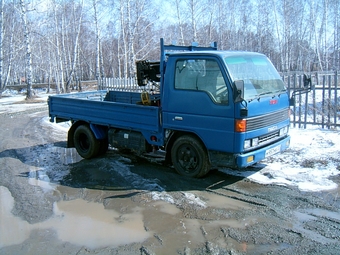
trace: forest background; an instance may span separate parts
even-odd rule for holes
[[[0,93],[10,84],[55,82],[62,93],[68,91],[74,81],[99,80],[105,77],[126,78],[135,76],[135,61],[143,59],[159,60],[159,39],[164,38],[166,45],[176,41],[178,45],[189,45],[194,41],[203,46],[207,46],[216,41],[220,50],[239,50],[254,51],[266,54],[280,72],[296,71],[311,72],[337,71],[340,67],[340,0],[171,0],[165,1],[155,0],[0,0]]]

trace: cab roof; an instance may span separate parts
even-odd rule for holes
[[[210,50],[208,51],[193,51],[171,52],[167,52],[166,55],[170,56],[200,56],[204,55],[215,56],[222,58],[230,57],[243,56],[255,56],[253,55],[262,56],[266,56],[263,54],[255,52],[243,51],[232,51],[214,50]]]

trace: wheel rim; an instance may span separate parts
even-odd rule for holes
[[[185,173],[192,173],[196,171],[197,167],[199,164],[199,158],[197,152],[194,148],[194,147],[188,144],[182,144],[184,145],[180,146],[177,152],[177,156],[178,162]]]
[[[79,135],[79,145],[81,149],[81,150],[85,152],[89,150],[90,146],[90,144],[88,136],[85,134],[83,133]]]

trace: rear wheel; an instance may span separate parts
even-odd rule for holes
[[[74,137],[74,144],[76,149],[80,156],[84,158],[89,159],[95,157],[99,154],[100,150],[100,141],[96,139],[96,138],[88,125],[81,125],[75,130]]]
[[[204,146],[198,139],[194,137],[189,135],[185,135],[178,138],[174,143],[171,150],[171,154],[172,162],[177,172],[182,175],[192,177],[201,177],[207,174],[210,169],[210,165],[208,155],[206,150]]]

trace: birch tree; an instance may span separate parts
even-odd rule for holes
[[[73,44],[73,52],[72,57],[70,60],[70,68],[67,81],[66,84],[66,90],[69,91],[70,83],[76,71],[76,66],[78,61],[78,57],[79,39],[81,29],[83,13],[84,2],[85,1],[81,0],[81,5],[79,6],[80,10],[78,12],[75,10],[77,6],[73,5],[73,22],[76,27],[74,43]],[[76,17],[79,17],[77,21]]]
[[[95,33],[96,37],[96,74],[95,74],[98,85],[98,89],[102,89],[102,83],[101,85],[102,79],[100,69],[100,32],[98,22],[97,4],[97,0],[93,0],[92,4],[94,12]]]
[[[24,28],[24,40],[26,52],[25,60],[26,64],[26,74],[27,92],[26,99],[30,99],[33,97],[32,84],[32,55],[30,41],[30,34],[28,26],[26,11],[26,5],[24,0],[20,0],[20,4],[21,16]]]
[[[198,24],[197,23],[200,17],[201,13],[200,5],[198,0],[186,0],[187,8],[188,6],[190,20],[191,30],[191,37],[193,42],[197,42],[198,37],[197,36],[197,28]]]
[[[4,19],[4,15],[3,11],[4,5],[4,0],[1,0],[0,3],[0,98],[2,94],[2,93],[5,88],[5,86],[3,82],[3,51],[4,43],[3,45],[4,29],[3,21]]]
[[[180,34],[180,40],[179,44],[182,45],[186,44],[185,43],[184,34],[184,30],[183,25],[184,27],[183,20],[181,10],[181,0],[174,0],[174,4],[175,6],[177,19],[178,27]]]
[[[126,18],[125,4],[125,0],[120,0],[119,4],[120,22],[120,38],[121,38],[118,42],[118,48],[119,52],[121,47],[122,48],[122,54],[120,59],[119,57],[119,67],[120,65],[119,73],[119,77],[122,77],[127,78],[128,74],[127,72],[128,68],[128,47],[126,35],[127,34],[126,29],[126,23],[125,16]],[[123,42],[122,46],[121,46],[121,42]],[[123,64],[120,64],[122,60]]]
[[[332,11],[332,20],[334,29],[333,40],[333,58],[332,56],[333,65],[332,63],[333,69],[338,70],[340,69],[340,17],[339,19],[340,13],[340,4],[338,0],[333,0],[331,9]]]
[[[56,55],[57,67],[55,71],[56,89],[57,94],[62,93],[60,92],[65,92],[64,79],[64,70],[63,58],[61,48],[62,43],[60,42],[61,40],[59,37],[59,30],[63,30],[61,29],[63,28],[59,29],[59,21],[60,17],[58,17],[58,5],[55,0],[53,3],[54,19],[54,35],[55,45]]]

